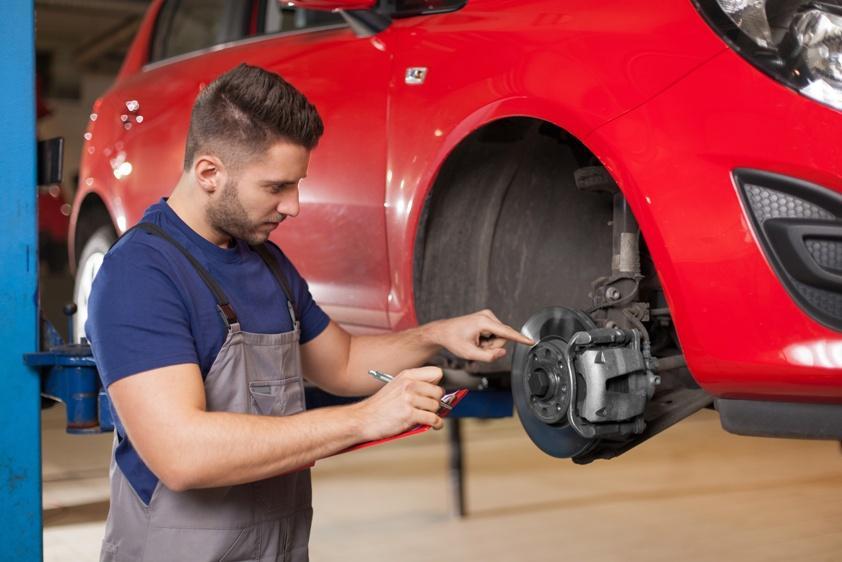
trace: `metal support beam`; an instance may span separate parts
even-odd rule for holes
[[[0,15],[0,82],[5,86],[0,92],[0,112],[3,116],[3,135],[0,141],[0,168],[3,180],[3,203],[0,207],[0,259],[5,274],[0,275],[0,321],[3,327],[0,342],[0,480],[0,556],[3,560],[33,561],[42,559],[40,425],[40,381],[38,372],[23,365],[23,353],[38,351],[37,292],[38,258],[36,207],[36,157],[34,47],[34,12],[33,1],[3,2]]]
[[[451,483],[451,489],[453,496],[453,504],[452,506],[454,515],[459,518],[464,518],[466,514],[465,491],[464,465],[463,456],[463,446],[461,432],[461,418],[449,418],[445,421],[448,431],[449,457],[449,468]]]

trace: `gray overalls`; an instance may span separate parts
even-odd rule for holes
[[[147,507],[139,498],[111,456],[111,502],[100,561],[188,562],[221,561],[267,561],[300,562],[308,560],[308,543],[312,516],[310,470],[306,469],[253,483],[217,488],[173,492],[159,482]],[[287,299],[293,330],[277,334],[255,334],[241,331],[235,312],[219,286],[188,251],[157,226],[143,223],[135,227],[168,240],[185,255],[214,294],[220,311],[228,327],[228,335],[204,381],[207,410],[278,416],[295,414],[304,410],[304,392],[299,351],[299,329],[288,284],[278,264],[265,246],[255,247],[274,275]]]

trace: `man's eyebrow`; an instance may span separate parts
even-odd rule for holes
[[[297,183],[306,176],[302,176],[301,178],[295,179],[282,179],[262,180],[260,183],[265,186],[280,185],[285,185],[290,184]]]

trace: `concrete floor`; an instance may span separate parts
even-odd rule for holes
[[[316,515],[310,544],[313,562],[351,561],[516,560],[522,562],[564,559],[593,561],[800,560],[842,560],[842,457],[838,443],[742,438],[721,431],[715,412],[703,411],[621,458],[581,467],[543,455],[530,442],[514,419],[466,422],[465,428],[469,518],[462,520],[452,518],[444,431],[429,434],[320,461],[313,470]],[[107,466],[111,436],[64,436],[61,406],[44,412],[44,540],[46,561],[96,561],[107,509]]]

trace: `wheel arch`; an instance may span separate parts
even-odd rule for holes
[[[385,205],[387,216],[387,233],[389,262],[394,273],[387,306],[392,329],[398,330],[417,325],[418,321],[414,281],[417,238],[424,219],[424,205],[437,183],[443,168],[460,146],[491,124],[510,119],[527,119],[547,123],[569,133],[576,140],[582,139],[602,123],[557,99],[549,99],[533,92],[492,99],[469,108],[466,112],[450,113],[445,120],[449,122],[434,134],[436,139],[431,146],[427,137],[411,134],[407,137],[404,130],[390,149]]]
[[[72,227],[68,239],[69,260],[71,273],[75,275],[78,259],[85,245],[96,230],[105,225],[110,225],[114,230],[115,234],[120,234],[104,197],[95,191],[90,191],[83,195],[81,200],[77,205],[77,209],[71,223]]]
[[[487,299],[496,292],[498,302],[502,288],[490,286],[515,282],[518,289],[534,295],[537,301],[547,297],[547,287],[525,288],[510,277],[508,281],[490,280],[491,272],[484,270],[493,262],[500,266],[501,257],[495,248],[502,241],[495,241],[503,206],[523,206],[507,194],[512,185],[505,180],[506,175],[517,176],[520,164],[518,152],[528,161],[536,156],[530,150],[537,148],[539,153],[545,155],[552,152],[551,140],[558,144],[558,154],[566,161],[557,168],[545,159],[540,162],[540,167],[567,171],[562,182],[567,189],[567,198],[591,217],[604,216],[610,219],[610,197],[595,207],[582,201],[600,195],[576,191],[572,175],[577,166],[600,165],[599,160],[580,138],[549,119],[525,115],[521,112],[487,112],[488,118],[469,130],[454,129],[451,135],[458,138],[442,158],[418,202],[418,217],[409,225],[413,229],[411,247],[411,306],[419,323],[439,317],[461,313],[491,305]],[[490,138],[492,143],[499,141],[503,145],[491,151],[488,157],[509,162],[495,161],[493,168],[499,166],[501,181],[490,184],[474,184],[474,188],[454,185],[460,166],[471,166],[483,153],[474,146]],[[610,226],[588,221],[581,228],[582,239],[601,237],[600,244],[588,246],[586,252],[596,250],[604,267],[602,274],[610,267]],[[586,264],[586,268],[579,268],[579,287],[587,287],[597,273],[587,261],[585,253],[580,252],[572,261]],[[456,235],[453,228],[440,228],[442,223],[455,223],[467,212],[473,212],[473,219],[455,230],[466,234],[466,238]],[[465,290],[460,290],[458,281],[441,281],[445,277],[424,273],[431,271],[444,272],[465,282]],[[504,321],[517,322],[522,320],[512,308],[500,315]],[[572,301],[584,307],[587,294],[578,289]],[[474,189],[473,193],[452,197],[452,189]],[[482,245],[480,257],[472,255],[472,243]],[[534,190],[541,186],[522,178],[521,183]],[[442,259],[441,249],[447,245],[449,258]],[[535,306],[559,304],[555,302],[535,302]],[[494,169],[485,171],[490,179],[495,177]],[[518,246],[510,240],[502,240],[503,245]],[[534,232],[525,235],[535,239]],[[472,201],[480,202],[472,208]]]

